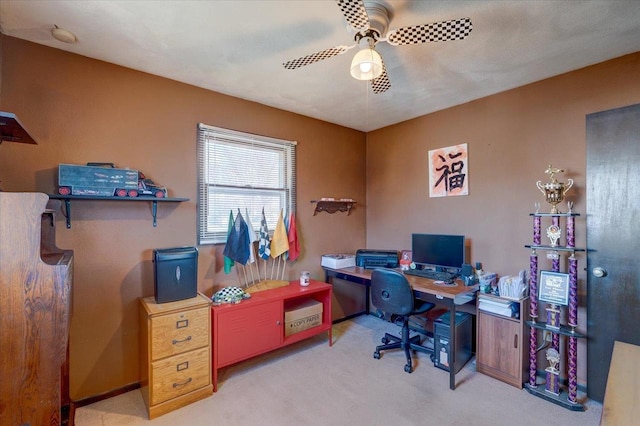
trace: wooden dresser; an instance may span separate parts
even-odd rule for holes
[[[148,409],[149,420],[213,394],[211,375],[210,314],[211,299],[199,293],[196,297],[180,301],[158,304],[153,297],[141,298],[140,321],[140,346],[141,386],[143,398]]]
[[[40,193],[16,193],[0,192],[0,425],[58,425],[64,422],[63,407],[69,406],[68,383],[68,349],[73,267],[73,251],[55,248],[55,224],[54,211],[59,210],[60,201],[50,201],[47,195]]]

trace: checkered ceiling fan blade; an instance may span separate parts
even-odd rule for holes
[[[337,55],[342,54],[349,50],[355,46],[346,46],[338,46],[321,51],[296,59],[288,61],[283,64],[284,68],[289,69],[295,69],[304,66],[326,59],[333,57]]]
[[[432,42],[456,40],[461,40],[467,37],[471,32],[473,28],[472,23],[470,18],[464,18],[455,20],[443,21],[429,24],[398,28],[387,33],[387,42],[392,45],[401,45],[414,44],[426,42]]]
[[[350,26],[357,30],[365,30],[369,28],[369,18],[362,0],[336,0],[342,12]]]
[[[387,72],[386,67],[383,60],[382,64],[383,70],[381,75],[371,81],[372,89],[375,94],[379,94],[384,92],[388,90],[391,86],[391,84]]]

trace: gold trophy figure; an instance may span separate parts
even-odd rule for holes
[[[566,193],[572,186],[574,182],[572,179],[568,179],[568,183],[558,182],[554,175],[558,173],[564,172],[564,170],[552,167],[550,164],[545,172],[545,173],[550,175],[550,182],[544,184],[540,181],[537,181],[536,185],[541,192],[545,195],[546,201],[552,205],[551,214],[555,214],[559,213],[556,205],[562,202]]]
[[[558,368],[560,360],[560,356],[558,351],[557,350],[553,348],[549,348],[546,352],[546,358],[549,363],[549,367],[545,369],[546,371],[551,372],[555,374],[559,373],[559,368]]]

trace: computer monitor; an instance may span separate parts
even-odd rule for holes
[[[465,260],[465,237],[461,235],[420,234],[415,233],[412,236],[412,261],[421,268],[434,268],[439,271],[454,272],[459,272]]]

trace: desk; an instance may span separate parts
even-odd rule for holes
[[[601,425],[623,425],[634,424],[640,414],[640,409],[638,405],[638,398],[640,394],[640,371],[637,367],[640,360],[640,346],[621,342],[615,340],[605,392],[602,412]]]
[[[412,286],[416,299],[430,302],[449,308],[450,318],[455,318],[456,307],[465,312],[475,314],[475,304],[469,302],[475,302],[478,285],[472,286],[465,286],[459,279],[456,286],[437,285],[430,279],[409,275],[405,275]],[[336,320],[337,322],[363,314],[370,314],[370,298],[371,270],[358,267],[351,267],[339,269],[325,268],[325,282],[333,284],[333,277],[365,286],[365,310],[347,317]],[[450,389],[455,390],[455,374],[453,366],[455,365],[455,344],[451,344],[451,356],[449,373],[450,377]],[[450,342],[455,342],[456,326],[450,328]]]

